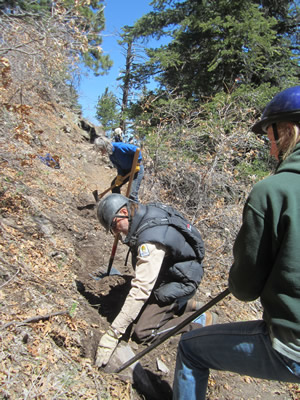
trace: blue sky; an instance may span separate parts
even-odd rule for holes
[[[107,75],[96,77],[91,73],[87,76],[82,75],[79,90],[79,102],[82,106],[83,116],[88,119],[93,123],[99,125],[99,123],[95,118],[95,109],[98,99],[103,93],[106,87],[109,87],[109,90],[117,92],[119,83],[116,79],[119,75],[120,69],[124,67],[125,62],[125,58],[122,52],[122,48],[117,44],[118,36],[123,26],[127,25],[132,26],[134,22],[152,9],[149,5],[150,0],[107,0],[106,3],[104,13],[106,21],[106,28],[103,34],[103,40],[102,47],[105,54],[109,54],[110,58],[113,60],[114,64]]]

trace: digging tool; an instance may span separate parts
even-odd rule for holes
[[[97,206],[96,205],[95,203],[92,203],[88,204],[84,206],[77,206],[77,209],[81,211],[81,210],[88,209],[93,209]]]
[[[113,185],[108,188],[100,194],[98,194],[98,190],[95,190],[92,192],[96,202],[97,202],[107,193],[113,189],[117,186],[115,182]],[[122,179],[123,181],[129,177],[131,173],[130,171],[129,173],[125,175]]]
[[[98,194],[98,190],[94,190],[92,193],[95,199],[96,204],[94,203],[88,204],[84,206],[78,206],[77,208],[78,210],[89,209],[94,209],[96,206],[98,202],[104,195],[117,186],[115,182],[113,185],[108,188],[100,194]],[[123,181],[130,176],[131,172],[127,173],[122,179],[122,181]]]
[[[230,292],[228,288],[222,292],[210,301],[205,305],[188,317],[178,325],[171,329],[160,337],[153,343],[149,346],[133,357],[126,362],[123,365],[113,372],[119,373],[141,358],[146,354],[150,352],[169,338],[174,335],[187,325],[220,301],[227,296]]]
[[[126,197],[129,197],[131,189],[131,187],[136,168],[138,162],[138,158],[140,150],[141,149],[137,148],[134,156],[131,170],[128,184],[126,193]],[[107,275],[110,275],[111,270],[115,255],[119,238],[119,234],[118,232],[115,236],[114,244],[113,245],[109,262],[107,273]]]
[[[103,278],[105,276],[109,276],[111,272],[114,259],[119,239],[119,233],[115,234],[115,237],[110,257],[107,272],[103,274],[97,275],[94,279],[98,280]],[[129,197],[131,189],[132,182],[134,177],[136,168],[138,161],[138,157],[140,152],[140,148],[137,148],[134,156],[131,171],[130,173],[124,176],[124,180],[125,179],[130,175],[129,179],[126,193],[126,197]],[[114,274],[120,274],[118,270],[114,268],[113,270]]]

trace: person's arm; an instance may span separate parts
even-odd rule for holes
[[[147,243],[139,246],[138,253],[135,276],[131,282],[131,289],[120,312],[113,322],[112,327],[123,334],[129,325],[131,323],[135,320],[144,304],[148,299],[150,295],[158,277],[163,260],[165,256],[165,250],[163,246],[156,244]]]
[[[124,170],[122,169],[119,161],[118,150],[115,146],[114,148],[114,152],[109,156],[109,158],[111,162],[117,170],[117,175],[120,176],[124,176],[125,174]]]
[[[234,244],[233,249],[234,262],[229,273],[229,288],[232,294],[239,299],[245,301],[251,301],[256,299],[260,296],[271,269],[273,261],[271,243],[272,232],[271,223],[267,221],[263,208],[259,206],[259,201],[255,201],[255,196],[252,194],[253,201],[249,198],[244,208],[243,217],[243,222]]]
[[[120,338],[131,322],[133,322],[138,315],[141,309],[149,297],[158,277],[163,260],[165,256],[165,251],[164,247],[157,244],[144,244],[139,247],[136,268],[135,278],[132,279],[131,284],[131,289],[120,312],[113,322],[108,330],[101,338],[97,352],[96,365],[99,367],[106,365],[118,344]]]

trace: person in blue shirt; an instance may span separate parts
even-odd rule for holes
[[[112,193],[120,193],[123,185],[128,182],[129,176],[125,178],[131,171],[133,161],[135,153],[138,147],[132,144],[127,143],[123,142],[110,142],[107,138],[103,137],[97,137],[94,142],[97,148],[99,148],[102,154],[108,154],[110,160],[114,166],[117,170],[117,175],[110,184],[113,186]],[[138,159],[138,163],[135,170],[135,174],[132,182],[131,191],[129,197],[132,200],[138,202],[138,193],[144,174],[144,167],[142,163],[142,155],[140,151]]]

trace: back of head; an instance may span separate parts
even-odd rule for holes
[[[261,120],[256,123],[252,128],[252,131],[257,134],[265,134],[268,127],[269,126],[275,123],[284,122],[294,122],[298,123],[300,120],[300,86],[296,86],[284,90],[276,95],[267,105],[262,115]]]
[[[97,137],[94,142],[95,145],[98,149],[106,151],[109,155],[112,151],[112,145],[110,141],[105,137]]]
[[[118,128],[115,129],[114,132],[116,135],[122,135],[122,129],[118,127]]]
[[[113,220],[121,208],[127,206],[129,203],[129,199],[121,194],[113,193],[108,195],[102,199],[99,203],[97,210],[97,215],[98,219],[103,227],[109,232]]]

